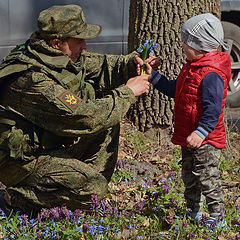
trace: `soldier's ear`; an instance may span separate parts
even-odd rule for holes
[[[49,45],[53,48],[60,50],[61,50],[62,41],[59,39],[53,39],[49,40]]]

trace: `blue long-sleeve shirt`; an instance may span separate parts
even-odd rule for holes
[[[218,122],[222,109],[222,104],[224,85],[224,81],[217,73],[213,72],[207,74],[202,81],[202,93],[203,115],[200,120],[198,127],[195,132],[201,137],[205,139],[208,134],[212,132],[215,128]],[[177,80],[169,80],[164,76],[155,71],[154,70],[149,80],[157,90],[170,97],[174,98],[176,89],[176,84]]]

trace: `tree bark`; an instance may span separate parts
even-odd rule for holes
[[[161,63],[159,71],[170,79],[176,79],[182,66],[185,62],[185,57],[182,50],[181,34],[181,28],[184,22],[191,17],[202,13],[211,12],[218,17],[220,16],[220,0],[166,0],[130,0],[129,29],[128,48],[129,52],[137,49],[139,45],[150,39],[159,44],[158,48],[156,49],[155,54],[161,58]],[[151,88],[150,93],[147,95],[139,98],[136,104],[132,107],[128,113],[128,117],[137,127],[140,131],[149,132],[151,136],[157,135],[160,140],[168,136],[172,131],[174,119],[174,100],[167,97],[155,89]]]

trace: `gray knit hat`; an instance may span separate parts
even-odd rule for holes
[[[207,14],[201,14],[193,17],[189,19],[183,24],[181,32],[182,41],[189,46],[197,50],[203,52],[201,51],[207,52],[216,51],[220,45],[225,49],[229,49],[227,44],[223,42],[224,36],[223,28],[221,23],[219,19],[210,13],[205,13]]]

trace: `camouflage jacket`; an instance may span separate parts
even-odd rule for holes
[[[23,152],[29,152],[28,156],[39,147],[47,149],[58,146],[62,146],[67,143],[71,143],[79,137],[85,137],[97,134],[117,124],[121,121],[128,110],[131,104],[135,102],[135,97],[133,93],[127,86],[123,85],[129,77],[134,75],[136,67],[132,60],[134,53],[125,56],[96,54],[96,53],[83,52],[78,62],[74,64],[70,58],[59,51],[49,47],[45,41],[39,38],[36,32],[31,37],[25,44],[18,46],[6,57],[0,67],[1,97],[0,102],[1,106],[0,111],[0,126],[2,130],[0,145],[1,148],[5,148],[6,143],[12,149],[9,153],[18,158],[22,153],[14,152],[15,146],[10,146],[9,142],[16,141],[13,130],[21,135],[20,140],[27,142],[26,146],[21,146]]]

